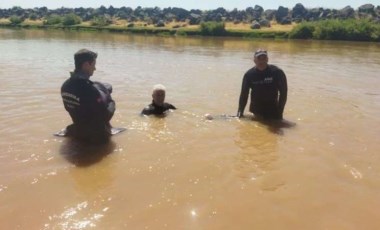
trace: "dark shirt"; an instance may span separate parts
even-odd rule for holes
[[[285,75],[283,71],[279,68],[273,65],[268,65],[268,68],[262,71],[259,70],[255,67],[252,68],[245,73],[242,83],[242,87],[239,102],[239,108],[238,113],[243,114],[245,107],[247,103],[249,92],[251,90],[250,112],[268,119],[282,119],[283,113],[287,98],[287,80]]]
[[[171,104],[167,103],[165,103],[161,106],[156,105],[152,100],[152,103],[145,107],[141,113],[141,114],[146,115],[163,115],[167,110],[171,109],[175,110],[177,108]]]
[[[108,140],[111,134],[110,131],[111,127],[110,122],[115,110],[115,103],[112,99],[110,94],[112,87],[108,86],[108,88],[100,83],[90,81],[88,77],[80,73],[71,73],[71,77],[64,82],[61,88],[61,94],[64,106],[72,118],[73,124],[67,127],[68,135],[85,141],[94,142],[103,142]]]

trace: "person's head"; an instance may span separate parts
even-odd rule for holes
[[[92,76],[94,71],[96,70],[96,66],[95,68],[96,63],[97,53],[94,52],[86,49],[81,49],[74,54],[75,66],[75,72],[81,72],[87,74],[88,76]]]
[[[257,69],[262,70],[266,69],[268,65],[268,54],[266,50],[259,48],[261,49],[256,50],[254,54],[254,62],[257,68]]]
[[[165,98],[165,92],[166,90],[164,86],[160,84],[154,85],[152,94],[153,102],[157,105],[162,106],[164,104]]]

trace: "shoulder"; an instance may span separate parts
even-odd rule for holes
[[[275,72],[279,73],[283,73],[283,70],[277,66],[275,65],[268,65],[270,70],[272,70],[270,71],[277,73]]]
[[[141,114],[146,115],[150,115],[152,114],[154,110],[154,106],[151,104],[150,104],[145,107],[144,108],[141,113]]]
[[[256,72],[256,68],[254,67],[251,68],[247,71],[246,71],[245,75],[250,75],[255,73]]]
[[[76,79],[71,77],[65,81],[62,86],[62,88],[65,87],[75,87],[80,88],[78,87],[85,88],[93,88],[92,82],[88,80],[78,79]]]
[[[246,72],[244,75],[243,81],[245,81],[249,79],[250,78],[254,77],[256,73],[256,68],[254,67],[252,68],[247,71]]]
[[[174,109],[175,111],[176,107],[175,106],[169,103],[165,103],[165,108],[172,109]]]
[[[66,79],[63,83],[61,87],[61,89],[64,89],[72,86],[73,84],[73,82],[71,78],[67,78],[69,79]]]

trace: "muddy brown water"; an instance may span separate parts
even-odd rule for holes
[[[57,31],[0,29],[0,225],[0,229],[377,229],[380,225],[380,137],[380,75],[380,44],[346,42],[251,40],[225,38],[161,37],[120,34]],[[113,126],[128,127],[127,131],[114,137],[109,145],[101,147],[82,146],[68,139],[55,137],[51,134],[68,125],[70,120],[63,107],[59,91],[61,85],[73,68],[73,53],[82,47],[98,51],[97,70],[91,79],[111,83],[117,110],[112,122]],[[284,118],[295,125],[288,126],[260,123],[248,117],[244,119],[226,119],[217,115],[236,115],[242,76],[252,65],[252,51],[259,47],[268,48],[270,61],[283,69],[288,77],[289,92]],[[142,117],[138,114],[151,100],[151,88],[156,83],[164,84],[167,89],[166,100],[179,108],[164,118]],[[216,119],[208,121],[203,118],[206,113],[216,115]]]

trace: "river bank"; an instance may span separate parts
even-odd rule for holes
[[[162,36],[200,36],[204,35],[199,26],[182,25],[178,28],[172,28],[176,26],[170,25],[163,27],[156,27],[147,25],[143,23],[137,23],[134,27],[129,27],[120,23],[106,26],[94,26],[87,22],[76,25],[64,26],[66,25],[45,25],[40,21],[28,21],[18,24],[11,24],[8,20],[0,20],[0,28],[6,28],[39,29],[57,30],[90,31],[124,33],[146,34]],[[223,34],[217,36],[252,38],[286,39],[294,26],[295,25],[274,25],[273,28],[265,28],[258,30],[254,30],[250,29],[249,24],[241,24],[235,25],[232,23],[225,23],[225,30]]]
[[[269,27],[262,27],[259,29],[252,29],[250,24],[246,23],[218,22],[206,22],[199,25],[190,25],[186,23],[169,23],[159,27],[145,22],[129,23],[123,20],[117,21],[108,25],[95,25],[91,22],[87,21],[72,25],[56,24],[52,25],[44,23],[42,20],[26,20],[20,23],[12,23],[7,19],[0,19],[0,28],[45,29],[83,31],[91,31],[121,33],[146,34],[161,36],[214,36],[250,38],[261,39],[301,39],[324,40],[357,41],[376,42],[380,42],[380,24],[368,19],[353,19],[341,20],[337,19],[311,22],[292,23],[288,25],[280,25],[273,21]]]
[[[236,38],[189,36],[185,37],[143,36],[135,34],[38,29],[0,29],[0,81],[2,102],[0,106],[0,150],[0,222],[1,229],[158,229],[248,229],[377,229],[380,224],[378,209],[380,202],[380,163],[378,129],[380,122],[380,102],[378,72],[380,68],[380,43],[258,39],[254,40]],[[107,148],[82,148],[69,140],[51,135],[72,122],[63,106],[59,91],[62,84],[74,67],[73,53],[84,47],[92,49],[98,53],[97,69],[92,80],[113,84],[113,95],[117,108],[111,124],[117,127],[127,127],[128,131],[113,137]],[[252,65],[252,51],[261,46],[269,51],[270,62],[284,69],[289,83],[288,100],[285,110],[285,119],[297,124],[293,127],[277,127],[251,120],[246,107],[247,119],[222,118],[204,120],[203,113],[232,115],[236,113],[243,75]],[[167,87],[166,100],[179,108],[164,118],[139,116],[140,111],[151,102],[151,89],[157,82]],[[85,162],[81,159],[81,154],[95,153]]]

